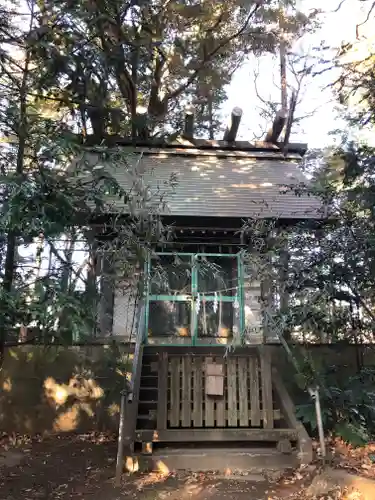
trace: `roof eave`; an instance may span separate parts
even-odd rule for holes
[[[178,147],[179,149],[183,148],[187,149],[218,150],[251,152],[255,151],[270,152],[282,152],[284,149],[284,144],[281,142],[273,143],[261,141],[239,141],[229,142],[221,140],[191,139],[187,139],[180,137],[173,138],[173,141],[166,138],[155,138],[144,140],[138,138],[136,139],[126,138],[115,135],[107,135],[100,138],[100,141],[95,135],[89,135],[85,141],[86,145],[106,144],[108,146],[125,146],[172,149]],[[298,154],[302,156],[306,153],[308,146],[306,143],[290,143],[287,148],[288,152]]]

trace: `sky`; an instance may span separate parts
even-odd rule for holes
[[[296,116],[308,115],[290,139],[294,142],[306,142],[310,148],[321,148],[332,144],[336,139],[330,135],[331,131],[340,127],[345,128],[345,122],[339,119],[335,110],[337,103],[334,99],[332,92],[327,86],[334,80],[335,75],[332,71],[313,77],[308,77],[301,101],[296,111]],[[351,42],[356,42],[356,25],[365,20],[366,14],[362,11],[369,8],[369,1],[351,0],[345,0],[338,12],[334,12],[341,0],[299,0],[301,11],[306,12],[312,8],[320,9],[324,12],[321,16],[322,25],[314,34],[303,38],[295,48],[307,55],[312,54],[311,48],[318,45],[323,41],[328,45],[338,47],[342,41]],[[258,135],[263,127],[259,127],[260,118],[258,106],[261,104],[256,95],[254,83],[254,70],[258,64],[255,58],[251,58],[236,73],[228,90],[228,99],[223,108],[223,116],[229,116],[232,108],[239,105],[243,110],[243,114],[238,139],[252,140],[254,133]],[[280,92],[274,85],[273,81],[278,82],[278,60],[274,60],[269,55],[261,58],[259,65],[260,70],[256,88],[265,100],[278,100]],[[365,24],[374,26],[374,18]]]

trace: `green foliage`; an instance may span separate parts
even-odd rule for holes
[[[297,368],[296,379],[298,386],[305,391],[310,387],[319,387],[325,431],[330,431],[355,444],[362,443],[375,435],[374,421],[375,413],[374,369],[364,367],[362,350],[374,342],[375,310],[375,176],[375,149],[367,145],[348,141],[346,137],[339,147],[320,152],[310,164],[307,160],[305,167],[312,177],[310,185],[300,185],[294,189],[297,196],[303,193],[318,197],[325,209],[319,222],[305,221],[286,229],[275,222],[248,221],[243,230],[250,238],[249,266],[251,279],[268,281],[270,293],[261,296],[265,320],[270,323],[271,330],[286,341],[289,355]],[[314,361],[298,348],[293,348],[293,342],[309,344],[328,343],[339,349],[341,345],[351,345],[355,353],[352,366],[342,366],[339,358],[335,366],[327,367],[321,362]],[[316,432],[316,419],[314,401],[298,407],[298,416]],[[375,113],[372,104],[374,89],[364,78],[362,82],[367,90],[366,117],[374,119]],[[283,253],[287,249],[289,256],[287,264],[283,260]],[[362,111],[357,118],[357,124],[363,121]]]
[[[362,369],[359,373],[347,378],[340,377],[338,366],[327,367],[325,375],[319,379],[323,384],[320,389],[320,397],[323,425],[326,432],[331,432],[354,445],[360,445],[373,438],[375,434],[375,396],[374,385],[375,369]],[[297,415],[304,423],[309,425],[313,433],[317,432],[317,425],[315,407],[316,403],[312,402],[297,406]]]
[[[134,269],[144,258],[146,249],[162,239],[164,229],[157,215],[158,208],[163,202],[163,192],[157,193],[156,201],[147,194],[148,186],[137,182],[126,191],[119,186],[113,174],[118,161],[123,169],[127,165],[137,179],[137,168],[128,162],[128,156],[116,149],[103,152],[95,148],[85,149],[83,160],[72,170],[59,171],[52,169],[39,158],[35,166],[29,168],[20,186],[13,172],[3,177],[7,187],[6,209],[0,215],[0,227],[3,234],[13,231],[17,234],[17,243],[30,255],[25,259],[18,257],[14,276],[12,293],[1,292],[3,322],[9,328],[24,325],[39,329],[45,343],[54,340],[68,342],[93,336],[99,314],[96,304],[100,301],[97,277],[90,277],[90,254],[93,250],[92,245],[96,245],[98,258],[110,258],[111,264],[119,272],[101,278],[109,281],[112,289],[117,281],[134,277]],[[118,218],[112,221],[112,229],[117,236],[109,240],[97,241],[90,239],[89,225],[92,217],[110,213],[113,198],[117,199]],[[121,219],[121,213],[130,214],[135,207],[135,211],[131,219]],[[98,174],[96,168],[98,155],[103,165]],[[46,258],[49,262],[46,269]],[[74,256],[78,252],[81,257]]]
[[[170,186],[168,182],[155,194],[150,193],[149,187],[140,173],[139,156],[129,154],[118,148],[90,147],[75,135],[76,122],[44,95],[49,61],[40,57],[40,52],[48,41],[46,35],[52,27],[40,29],[44,22],[42,5],[33,0],[27,4],[29,11],[21,24],[17,5],[8,2],[0,7],[7,14],[2,17],[0,35],[0,179],[1,206],[0,223],[0,360],[6,340],[17,338],[20,327],[27,327],[36,333],[30,336],[36,340],[64,342],[83,340],[93,335],[98,327],[108,333],[107,305],[117,280],[139,280],[140,274],[136,272],[148,248],[163,238],[164,228],[158,215],[164,204],[164,195]],[[115,178],[117,165],[128,170],[131,181],[127,189],[120,186]],[[95,234],[91,223],[104,218],[108,222],[101,234]],[[53,92],[64,93],[66,81],[55,81]],[[117,217],[110,218],[114,198],[116,202]]]
[[[183,2],[177,1],[154,0],[150,2],[98,1],[45,1],[38,3],[42,13],[34,35],[43,35],[43,39],[32,46],[33,56],[38,60],[42,60],[39,93],[57,101],[59,107],[69,109],[85,134],[90,128],[99,138],[103,132],[125,134],[134,133],[137,104],[148,110],[149,134],[169,134],[181,128],[181,119],[184,106],[190,102],[197,104],[197,133],[214,133],[219,129],[218,110],[225,97],[224,87],[230,83],[233,73],[242,63],[248,54],[273,52],[277,46],[279,33],[275,27],[279,12],[279,2],[262,2],[230,0],[224,3],[213,0]],[[306,29],[310,20],[295,8],[295,2],[286,1],[289,7],[284,30],[295,35]]]

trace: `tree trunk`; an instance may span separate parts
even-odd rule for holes
[[[279,22],[279,26],[281,33],[281,37],[279,50],[280,54],[280,72],[281,94],[281,106],[282,112],[286,114],[288,106],[287,99],[287,86],[286,63],[286,50],[285,29],[284,10],[280,1]]]
[[[210,140],[214,140],[214,134],[213,111],[212,96],[211,93],[208,99],[208,106],[209,126],[209,138]]]
[[[70,291],[70,286],[69,286],[71,277],[73,260],[73,254],[75,245],[76,237],[72,230],[66,241],[66,247],[64,251],[64,262],[61,276],[60,287],[60,295],[67,297]],[[73,333],[71,330],[71,325],[70,316],[67,311],[65,306],[61,310],[58,323],[59,337],[63,339],[67,344],[71,344],[73,340]]]
[[[1,299],[2,303],[0,308],[3,312],[0,322],[0,369],[4,359],[5,346],[7,335],[7,330],[10,326],[6,324],[5,318],[6,312],[9,308],[7,302],[10,296],[13,286],[16,258],[17,234],[12,228],[14,221],[10,220],[10,228],[7,236],[6,253],[4,267],[4,279],[2,285]],[[25,64],[23,70],[19,93],[20,100],[19,109],[18,146],[16,161],[16,180],[21,185],[24,168],[24,163],[27,135],[27,99],[28,85],[29,69],[31,54],[30,47],[25,52]],[[31,2],[30,23],[29,34],[32,30],[34,19],[34,3]]]
[[[92,332],[92,336],[95,336],[96,332],[96,322],[97,316],[96,311],[98,311],[99,303],[99,299],[97,283],[97,278],[99,274],[100,270],[100,260],[98,257],[98,242],[96,238],[96,232],[93,230],[89,230],[86,235],[88,243],[89,249],[89,255],[87,271],[86,292],[87,299],[90,309],[93,313],[93,317],[92,326],[94,330]]]
[[[133,84],[131,100],[131,128],[132,138],[135,142],[138,134],[137,119],[138,83],[138,68],[139,54],[138,37],[135,37],[134,44],[132,50],[132,61],[131,65],[132,73],[132,78]]]

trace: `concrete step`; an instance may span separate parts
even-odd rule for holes
[[[171,448],[155,449],[151,455],[140,455],[139,457],[142,462],[147,464],[149,470],[168,470],[172,472],[180,470],[196,472],[201,472],[214,471],[223,474],[235,475],[260,474],[266,474],[274,472],[281,472],[298,467],[299,464],[296,452],[289,454],[283,454],[272,448],[268,449],[260,448],[226,448],[221,448],[189,449],[183,448]]]

